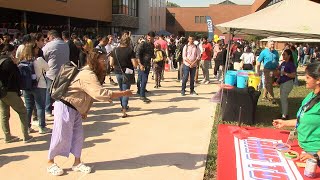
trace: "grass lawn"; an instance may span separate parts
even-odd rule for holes
[[[281,113],[279,95],[280,97],[279,87],[275,87],[274,90],[275,95],[278,104],[274,105],[270,102],[261,101],[262,94],[260,97],[256,113],[256,122],[255,127],[272,127],[272,119],[278,119]],[[232,124],[236,125],[238,123],[232,122],[222,122],[218,114],[219,110],[218,105],[215,114],[214,123],[211,136],[211,140],[208,152],[207,162],[205,171],[204,180],[211,180],[215,179],[216,173],[217,146],[218,145],[217,138],[218,124]],[[302,101],[306,96],[311,91],[305,88],[305,82],[304,80],[300,80],[300,86],[295,86],[289,96],[289,118],[295,119],[297,111],[300,106]],[[303,79],[303,76],[298,78]],[[301,72],[298,73],[301,74]]]

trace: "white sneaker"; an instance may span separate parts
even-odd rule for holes
[[[206,85],[210,83],[210,81],[206,81],[205,83]]]
[[[206,82],[206,80],[204,78],[201,82],[202,84]]]

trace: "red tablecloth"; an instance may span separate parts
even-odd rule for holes
[[[217,180],[236,180],[237,178],[236,162],[236,158],[234,140],[234,136],[230,130],[230,125],[222,125],[222,124],[218,126],[218,146],[217,169]],[[249,136],[254,137],[268,139],[282,140],[284,143],[288,139],[289,131],[280,130],[268,128],[242,127],[250,133]],[[300,153],[303,150],[297,145],[297,141],[291,145],[292,149]],[[303,176],[304,168],[297,168],[304,179],[311,179]],[[317,168],[317,178],[314,179],[320,179],[320,168]]]

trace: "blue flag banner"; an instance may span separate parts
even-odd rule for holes
[[[206,16],[207,25],[208,29],[208,41],[212,41],[214,37],[214,30],[213,23],[210,16]]]

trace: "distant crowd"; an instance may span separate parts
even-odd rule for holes
[[[264,89],[263,99],[275,103],[273,91],[274,82],[280,84],[281,96],[282,119],[288,119],[288,96],[297,80],[297,67],[320,60],[320,55],[318,47],[313,47],[306,44],[294,45],[288,43],[280,54],[275,50],[273,41],[269,41],[265,49],[258,47],[252,42],[241,41],[233,42],[228,55],[228,45],[221,40],[213,42],[206,37],[198,38],[192,35],[185,37],[157,35],[152,31],[133,42],[130,31],[124,31],[118,36],[109,35],[97,37],[93,39],[86,35],[80,37],[74,33],[70,34],[66,30],[61,33],[51,29],[46,35],[39,33],[32,33],[24,35],[16,34],[13,38],[8,34],[3,34],[0,43],[0,117],[6,143],[16,142],[20,138],[11,134],[9,122],[11,106],[19,115],[23,136],[23,142],[28,143],[35,139],[30,134],[37,132],[31,124],[37,124],[39,134],[52,133],[51,141],[49,150],[47,171],[53,175],[63,175],[63,170],[54,161],[55,157],[59,155],[68,157],[71,152],[76,158],[72,170],[87,173],[91,173],[91,168],[80,161],[83,142],[83,135],[82,120],[86,118],[94,100],[99,101],[111,101],[115,98],[119,98],[121,107],[122,118],[127,118],[129,109],[129,97],[133,95],[130,89],[133,84],[137,84],[137,93],[143,103],[151,103],[151,99],[147,95],[147,85],[150,73],[156,89],[161,88],[167,71],[177,71],[176,81],[181,83],[181,96],[187,96],[186,92],[194,96],[199,95],[195,90],[195,84],[207,85],[215,81],[223,81],[225,70],[247,70],[256,71],[262,78],[262,85]],[[51,96],[51,88],[65,64],[72,64],[80,70],[74,79],[69,79],[70,84],[67,90],[58,101],[54,101]],[[106,81],[106,76],[111,85],[120,87],[118,91],[111,91],[103,85]],[[54,125],[52,130],[47,128],[46,117],[54,117]],[[203,78],[199,77],[199,69],[203,70]],[[214,68],[212,79],[208,70]],[[188,81],[190,90],[186,90]]]

